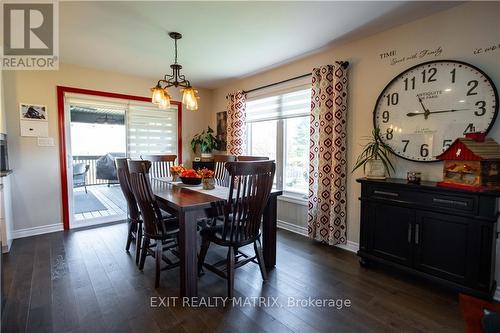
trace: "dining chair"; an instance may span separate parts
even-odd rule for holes
[[[227,162],[231,162],[236,161],[236,156],[230,155],[214,155],[214,165],[215,163],[214,177],[218,185],[228,187],[229,185],[229,175],[227,169],[226,170],[225,165]]]
[[[132,191],[137,201],[142,217],[144,230],[143,235],[143,240],[139,264],[139,269],[142,271],[144,267],[146,257],[149,255],[155,258],[156,267],[155,280],[155,288],[158,288],[160,284],[160,270],[169,269],[179,266],[179,261],[174,262],[163,253],[166,251],[171,252],[174,256],[178,257],[178,235],[179,229],[178,218],[173,216],[165,217],[159,207],[151,188],[150,178],[148,172],[151,167],[151,162],[142,160],[138,161],[129,160],[128,163],[130,174],[130,183]],[[166,263],[166,267],[161,267],[162,260]]]
[[[118,158],[115,160],[117,171],[117,175],[120,186],[127,203],[128,209],[128,230],[126,246],[126,251],[129,252],[132,241],[135,241],[136,252],[135,256],[136,264],[140,263],[139,262],[142,238],[142,222],[136,200],[130,185],[130,176],[128,166],[128,158]]]
[[[88,165],[84,163],[77,163],[73,165],[73,187],[75,188],[83,186],[85,190],[86,193],[88,193],[87,190],[86,177],[89,170],[89,165]]]
[[[269,160],[269,157],[259,156],[237,156],[237,161],[260,161]]]
[[[258,263],[263,280],[268,280],[260,240],[260,229],[263,213],[269,198],[272,187],[276,167],[274,161],[260,161],[256,162],[227,162],[226,167],[231,177],[228,200],[217,204],[224,223],[203,228],[200,233],[202,239],[198,265],[198,271],[200,276],[204,267],[222,277],[227,279],[228,297],[234,297],[234,270],[249,262]],[[218,245],[228,248],[226,260],[212,265],[204,263],[209,247],[212,242]],[[253,243],[255,256],[250,256],[240,251],[239,248]]]
[[[151,162],[151,168],[150,173],[153,178],[159,178],[170,177],[171,175],[170,171],[170,167],[174,165],[175,160],[177,159],[177,155],[141,155],[141,160],[147,160]]]

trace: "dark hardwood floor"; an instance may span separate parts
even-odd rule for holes
[[[162,271],[161,288],[154,290],[154,261],[147,259],[144,273],[138,271],[133,256],[125,252],[126,223],[69,232],[61,232],[15,240],[10,254],[3,256],[4,264],[5,291],[8,299],[2,318],[2,332],[176,332],[416,332],[464,332],[456,294],[415,278],[379,267],[361,268],[354,253],[312,242],[306,238],[284,231],[278,232],[278,250],[277,267],[269,275],[269,281],[263,285],[257,264],[249,264],[236,270],[235,296],[276,296],[284,307],[243,307],[190,308],[181,306],[150,308],[151,297],[179,295],[178,269]],[[342,309],[309,307],[287,307],[288,297],[302,298],[345,298],[351,301],[351,307]],[[226,296],[226,285],[224,280],[211,273],[207,273],[199,279],[199,296]],[[212,250],[208,254],[207,261],[215,261],[224,257],[226,252]]]

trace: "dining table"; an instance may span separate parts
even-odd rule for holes
[[[155,178],[151,179],[152,190],[158,203],[161,208],[178,216],[179,222],[180,297],[197,297],[198,267],[197,263],[198,255],[198,237],[197,232],[198,220],[209,217],[215,204],[228,200],[229,194],[229,188],[216,185],[214,190],[203,190],[201,185],[195,186],[188,186],[178,182],[172,182],[170,178]],[[263,214],[262,230],[262,245],[265,265],[268,271],[274,268],[276,264],[277,230],[277,197],[282,195],[282,191],[273,189]]]

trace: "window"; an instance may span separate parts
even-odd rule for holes
[[[151,103],[103,97],[99,98],[77,94],[67,98],[67,104],[74,108],[78,108],[77,112],[72,112],[72,121],[98,123],[101,131],[86,132],[87,141],[98,146],[100,138],[96,135],[101,132],[106,133],[109,142],[94,149],[100,152],[117,152],[109,150],[117,149],[114,143],[118,138],[122,139],[121,143],[126,142],[126,147],[121,147],[120,152],[126,152],[127,156],[137,160],[142,155],[169,154],[178,155],[178,111],[176,106],[166,110],[160,109]],[[122,124],[120,136],[117,135],[117,122]],[[105,126],[100,123],[115,123],[115,126]]]
[[[133,158],[138,158],[142,155],[167,154],[177,154],[177,109],[162,110],[157,108],[148,106],[130,105],[128,113],[128,155]]]
[[[309,149],[310,89],[302,89],[263,98],[248,99],[246,107],[247,117],[247,153],[256,156],[266,156],[276,161],[277,168],[275,182],[275,187],[283,190],[287,194],[304,198],[308,191]]]

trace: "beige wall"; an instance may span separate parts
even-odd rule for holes
[[[4,71],[5,108],[7,115],[7,130],[9,137],[9,164],[14,171],[12,182],[14,221],[14,230],[50,225],[62,222],[61,213],[61,192],[60,181],[56,86],[59,85],[143,96],[149,96],[149,88],[154,84],[153,79],[144,78],[62,64],[59,71]],[[52,147],[38,147],[36,138],[20,137],[19,111],[18,106],[20,102],[47,105],[49,114],[49,136],[56,138],[56,145]],[[182,132],[184,161],[191,160],[192,156],[187,144],[194,134],[206,126],[209,118],[209,108],[211,104],[211,91],[200,90],[200,109],[196,112],[184,111]],[[172,89],[171,94],[176,101],[180,99],[179,93]]]
[[[310,72],[313,67],[331,63],[336,60],[346,60],[350,61],[349,84],[348,139],[348,168],[351,169],[357,156],[361,151],[360,145],[362,137],[370,134],[372,127],[372,114],[376,99],[387,83],[397,74],[418,63],[436,59],[452,59],[468,62],[484,70],[492,79],[500,87],[500,51],[498,47],[500,40],[500,3],[468,3],[369,37],[345,44],[334,46],[330,49],[284,66],[233,82],[228,85],[214,91],[212,123],[215,123],[215,113],[225,109],[225,96],[228,92],[238,89],[249,89]],[[360,187],[355,180],[362,175],[361,171],[348,175],[348,240],[358,243],[359,239],[359,203]],[[442,163],[425,164],[405,161],[397,158],[397,177],[405,177],[407,170],[421,170],[425,179],[434,180],[441,179]],[[380,53],[396,50],[396,57],[407,56],[424,49],[435,49],[442,46],[442,52],[439,56],[425,57],[390,66],[390,58],[381,60]],[[289,203],[283,203],[279,212],[280,219],[305,227],[307,208],[301,205],[292,210]],[[474,55],[474,48],[483,48],[497,44],[497,51]],[[489,135],[500,142],[500,120],[496,123]]]

